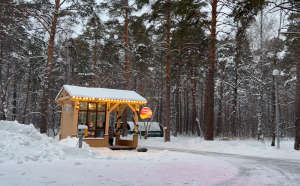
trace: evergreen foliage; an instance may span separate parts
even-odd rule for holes
[[[277,67],[281,72],[279,80],[279,94],[281,130],[281,137],[296,137],[295,149],[299,151],[300,141],[299,107],[294,95],[298,95],[300,91],[297,78],[299,71],[299,2],[292,0],[285,0],[281,3],[259,0],[217,1],[220,6],[228,8],[224,12],[219,9],[215,35],[211,32],[213,23],[208,2],[201,0],[151,0],[108,0],[99,4],[93,0],[83,1],[70,1],[61,7],[62,0],[54,2],[46,0],[40,0],[25,2],[2,0],[0,8],[0,120],[15,120],[27,124],[32,123],[39,129],[46,123],[46,129],[57,135],[60,127],[60,106],[56,104],[54,99],[64,84],[83,86],[133,90],[145,97],[148,101],[147,106],[153,110],[153,121],[157,121],[164,126],[169,125],[170,135],[188,135],[201,136],[208,135],[206,139],[211,141],[216,135],[219,139],[226,138],[259,138],[263,135],[265,140],[274,138],[274,92],[274,79],[271,71]],[[284,37],[278,37],[278,27],[274,24],[267,28],[267,15],[278,14],[277,10],[285,10],[287,33]],[[213,47],[215,51],[214,65],[211,69]],[[127,112],[127,120],[131,120],[131,112]],[[212,103],[213,106],[208,115],[208,107]],[[102,17],[106,12],[110,19]],[[79,31],[74,28],[79,27],[83,29]],[[213,126],[207,125],[213,121]],[[211,98],[213,102],[208,102]]]

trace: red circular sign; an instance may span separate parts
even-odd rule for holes
[[[140,111],[140,115],[141,119],[151,118],[152,117],[152,113],[151,109],[147,108],[149,107],[145,107]]]

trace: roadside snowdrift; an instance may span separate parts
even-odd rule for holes
[[[76,157],[80,156],[89,157],[93,157],[98,153],[90,149],[89,147],[85,142],[82,149],[75,148],[77,143],[78,139],[74,138],[68,138],[59,142],[62,144],[68,144],[69,146],[59,144],[50,137],[48,137],[39,133],[32,124],[28,125],[20,124],[14,120],[14,122],[8,121],[0,121],[0,131],[1,135],[0,144],[0,162],[2,163],[6,161],[17,161],[18,164],[21,164],[27,161],[49,162],[56,159],[64,159],[70,156],[76,155]],[[73,143],[74,147],[68,147],[72,145]]]
[[[195,150],[213,152],[222,153],[237,154],[241,155],[262,157],[271,158],[297,159],[300,159],[300,152],[293,149],[294,141],[280,141],[280,148],[278,151],[276,146],[270,146],[271,142],[267,141],[264,143],[258,141],[252,140],[243,140],[221,141],[216,140],[214,141],[206,141],[202,138],[196,137],[184,137],[180,136],[178,137],[171,137],[171,142],[164,143],[164,138],[157,137],[153,138],[148,138],[147,140],[141,139],[139,141],[139,146],[150,147],[158,147],[173,148],[191,150]]]

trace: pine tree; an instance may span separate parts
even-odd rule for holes
[[[300,57],[299,59],[300,51],[300,41],[298,38],[298,43],[297,62],[296,66],[297,72],[295,73],[297,73],[296,77],[297,77],[296,87],[296,91],[295,100],[296,101],[295,106],[295,118],[296,116],[295,123],[295,140],[294,149],[296,150],[300,150]],[[285,0],[279,3],[275,2],[270,2],[280,9],[285,10],[287,10],[293,13],[294,13],[295,17],[298,18],[299,18],[300,8],[300,2],[295,0]],[[300,29],[300,20],[296,21],[296,26],[295,30],[298,32],[294,33],[290,33],[294,35],[294,34],[299,35]]]
[[[129,34],[130,36],[129,26],[132,15],[132,13],[137,11],[143,8],[144,5],[149,3],[149,0],[137,0],[133,3],[131,5],[129,0],[105,0],[103,4],[102,2],[102,7],[108,10],[110,17],[120,17],[124,19],[124,28],[122,37],[120,37],[124,39],[124,79],[125,81],[124,90],[129,90],[130,88],[131,65],[130,59],[132,55],[130,45]],[[123,123],[122,136],[126,136],[127,126],[127,109],[125,109],[123,113]]]
[[[161,28],[165,30],[166,37],[165,42],[158,43],[165,45],[166,49],[165,67],[166,89],[166,127],[167,127],[166,131],[165,140],[166,142],[170,141],[170,137],[171,125],[170,126],[171,118],[171,89],[170,89],[172,81],[171,76],[172,76],[171,72],[171,68],[173,64],[171,62],[171,45],[172,47],[171,38],[171,28],[175,26],[176,22],[177,22],[179,29],[177,30],[177,34],[179,39],[183,37],[183,33],[189,29],[193,28],[200,19],[200,8],[206,4],[204,2],[191,0],[185,1],[164,1],[158,0],[153,3],[152,8],[152,16],[151,21],[158,22],[162,24]],[[182,39],[176,47],[176,48],[184,43]],[[194,118],[196,118],[196,114],[194,112]],[[177,100],[179,94],[177,92]],[[181,19],[181,21],[176,21]],[[179,116],[179,113],[176,114]],[[178,86],[178,79],[177,84]],[[180,78],[180,72],[179,75]]]
[[[61,18],[65,18],[65,19],[69,18],[70,21],[74,21],[77,15],[83,16],[87,16],[87,15],[92,13],[95,4],[93,0],[86,1],[80,2],[76,1],[72,1],[65,7],[61,5],[65,5],[66,1],[56,0],[54,4],[52,4],[48,1],[44,1],[30,2],[25,5],[27,5],[25,10],[28,15],[36,19],[46,31],[48,34],[49,39],[48,42],[48,52],[46,68],[46,72],[44,78],[44,82],[41,113],[42,117],[41,118],[41,126],[40,133],[47,133],[47,116],[50,96],[49,98],[49,91],[51,84],[51,77],[53,58],[55,43],[55,39],[58,28],[61,23],[62,25]]]
[[[7,120],[5,119],[15,120],[20,119],[16,116],[18,116],[18,109],[20,105],[17,105],[17,96],[22,96],[17,94],[17,89],[22,88],[22,83],[19,84],[18,78],[22,79],[22,74],[24,74],[24,71],[28,62],[27,58],[28,54],[26,48],[28,45],[28,37],[27,30],[30,26],[27,15],[22,11],[24,7],[22,3],[17,3],[10,0],[4,0],[0,2],[0,70],[0,112],[0,119]]]

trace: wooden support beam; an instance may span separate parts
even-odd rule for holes
[[[135,122],[134,120],[135,124],[134,127],[134,131],[138,131],[136,132],[140,131],[138,129],[138,114],[135,112],[133,113],[135,114],[134,117]]]
[[[138,126],[137,128],[138,120],[138,107],[139,109],[138,104],[130,105],[132,104],[128,103],[127,104],[131,109],[134,113],[134,120],[135,124],[134,127],[134,131],[138,131]]]
[[[108,110],[109,114],[110,113],[121,103],[116,103],[113,107]]]
[[[112,111],[116,114],[117,114],[117,111],[115,110]]]
[[[120,111],[119,113],[121,116],[126,106],[122,106],[124,107],[120,107]]]
[[[131,110],[135,113],[136,112],[135,108],[129,103],[126,104],[131,108]],[[134,104],[134,106],[135,106],[135,105]]]

